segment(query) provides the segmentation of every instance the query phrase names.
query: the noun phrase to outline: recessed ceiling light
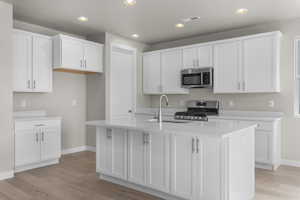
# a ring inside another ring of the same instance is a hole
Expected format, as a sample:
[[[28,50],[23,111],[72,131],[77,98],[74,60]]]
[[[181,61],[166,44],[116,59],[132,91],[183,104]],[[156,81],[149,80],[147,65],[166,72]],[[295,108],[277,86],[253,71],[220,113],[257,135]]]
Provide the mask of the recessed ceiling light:
[[[175,25],[177,28],[183,28],[184,26],[184,24],[183,23],[179,23]]]
[[[84,16],[81,16],[77,18],[79,21],[84,22],[88,21],[88,18]]]
[[[128,6],[132,6],[136,4],[136,0],[124,0],[124,4]]]
[[[133,39],[134,38],[138,38],[140,36],[137,34],[132,34]]]
[[[243,15],[248,13],[248,9],[246,8],[241,8],[236,10],[236,14]]]

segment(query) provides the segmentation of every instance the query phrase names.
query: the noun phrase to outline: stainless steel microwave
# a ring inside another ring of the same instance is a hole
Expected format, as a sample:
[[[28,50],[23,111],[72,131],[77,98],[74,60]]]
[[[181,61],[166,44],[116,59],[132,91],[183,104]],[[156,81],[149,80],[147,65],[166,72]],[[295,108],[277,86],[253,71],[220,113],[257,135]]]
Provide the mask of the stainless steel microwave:
[[[183,88],[213,88],[213,68],[191,68],[189,69],[185,69],[181,71],[181,84]]]

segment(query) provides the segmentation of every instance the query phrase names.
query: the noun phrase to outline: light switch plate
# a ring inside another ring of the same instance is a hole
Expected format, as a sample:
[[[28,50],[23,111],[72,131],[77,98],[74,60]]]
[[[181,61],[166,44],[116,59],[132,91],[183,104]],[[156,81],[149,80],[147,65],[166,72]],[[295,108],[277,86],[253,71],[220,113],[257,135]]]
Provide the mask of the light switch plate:
[[[77,100],[75,99],[73,99],[71,105],[73,106],[77,106]]]

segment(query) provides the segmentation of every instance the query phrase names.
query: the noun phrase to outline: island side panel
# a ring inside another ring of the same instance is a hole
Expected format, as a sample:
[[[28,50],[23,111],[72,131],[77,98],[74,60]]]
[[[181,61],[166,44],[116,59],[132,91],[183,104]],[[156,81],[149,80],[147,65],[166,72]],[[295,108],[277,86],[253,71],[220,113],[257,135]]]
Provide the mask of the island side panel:
[[[235,132],[228,137],[224,138],[222,144],[222,164],[223,194],[224,200],[250,200],[254,198],[255,192],[255,127],[252,127]]]

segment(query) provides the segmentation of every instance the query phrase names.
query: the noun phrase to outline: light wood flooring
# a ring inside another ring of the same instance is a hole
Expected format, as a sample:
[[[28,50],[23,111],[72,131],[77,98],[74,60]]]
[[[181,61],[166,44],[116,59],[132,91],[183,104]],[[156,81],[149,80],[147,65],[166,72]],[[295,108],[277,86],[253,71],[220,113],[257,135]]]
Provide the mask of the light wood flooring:
[[[16,174],[15,178],[3,181],[0,181],[0,200],[158,200],[158,198],[113,184],[97,179],[95,172],[95,153],[88,152],[79,153],[63,156],[60,164],[48,167],[28,171]],[[300,200],[300,168],[282,167],[278,171],[273,172],[262,170],[257,170],[256,177],[256,196],[255,200]]]

